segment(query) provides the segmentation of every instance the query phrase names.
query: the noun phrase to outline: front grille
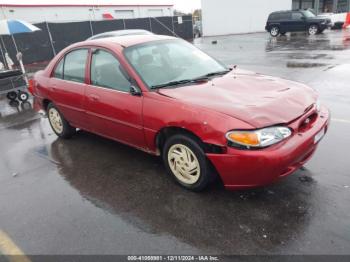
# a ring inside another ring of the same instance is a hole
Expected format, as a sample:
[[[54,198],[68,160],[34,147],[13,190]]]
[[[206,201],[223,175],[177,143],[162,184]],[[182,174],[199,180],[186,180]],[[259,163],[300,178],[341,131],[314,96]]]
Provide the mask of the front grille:
[[[308,116],[303,119],[300,123],[298,128],[299,130],[299,132],[303,132],[311,128],[316,120],[318,115],[316,112]]]

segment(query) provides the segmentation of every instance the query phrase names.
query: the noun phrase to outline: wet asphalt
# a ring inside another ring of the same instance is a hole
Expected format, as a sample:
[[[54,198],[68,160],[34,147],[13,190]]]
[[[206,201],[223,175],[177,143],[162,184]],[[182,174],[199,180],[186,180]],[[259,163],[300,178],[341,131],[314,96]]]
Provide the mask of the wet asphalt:
[[[242,68],[306,83],[318,91],[321,99],[333,111],[331,127],[312,160],[301,170],[271,186],[246,191],[226,192],[219,182],[203,193],[194,193],[184,190],[171,181],[158,158],[86,132],[80,132],[71,140],[58,139],[51,129],[47,120],[34,112],[29,104],[9,104],[5,98],[0,99],[0,226],[26,254],[239,254],[350,254],[350,32],[329,32],[312,38],[301,34],[272,39],[264,33],[195,39],[195,44],[225,63],[237,65]]]

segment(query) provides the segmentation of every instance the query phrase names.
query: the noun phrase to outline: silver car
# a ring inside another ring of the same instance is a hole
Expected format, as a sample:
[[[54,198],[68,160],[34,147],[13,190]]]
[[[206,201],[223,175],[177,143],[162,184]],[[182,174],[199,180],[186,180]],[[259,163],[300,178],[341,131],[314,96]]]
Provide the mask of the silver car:
[[[92,40],[104,38],[120,36],[133,35],[152,35],[153,33],[149,31],[140,29],[130,29],[126,30],[122,30],[110,31],[99,34],[92,36],[86,40]]]

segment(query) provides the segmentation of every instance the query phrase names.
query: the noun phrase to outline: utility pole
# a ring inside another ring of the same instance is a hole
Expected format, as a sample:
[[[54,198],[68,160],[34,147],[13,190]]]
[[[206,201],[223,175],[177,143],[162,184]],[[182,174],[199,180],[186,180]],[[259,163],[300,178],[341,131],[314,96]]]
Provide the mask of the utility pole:
[[[319,12],[320,4],[320,0],[315,0],[314,5],[314,9],[317,15]]]
[[[336,13],[337,13],[338,9],[337,6],[338,8],[338,0],[333,0],[333,11],[331,12]]]

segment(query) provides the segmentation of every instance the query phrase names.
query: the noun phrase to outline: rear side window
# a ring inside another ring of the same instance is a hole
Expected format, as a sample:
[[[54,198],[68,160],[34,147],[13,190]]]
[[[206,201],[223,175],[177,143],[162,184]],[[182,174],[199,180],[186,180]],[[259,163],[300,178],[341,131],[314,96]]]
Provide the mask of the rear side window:
[[[278,14],[276,13],[272,14],[271,13],[268,20],[278,20]]]
[[[291,19],[291,12],[284,12],[279,14],[280,16],[280,20],[286,20]]]
[[[121,67],[119,61],[110,53],[106,51],[102,50],[97,50],[92,54],[91,69],[91,84],[95,86],[99,86],[120,91],[129,92],[130,90],[130,83],[121,71]]]
[[[62,59],[61,60],[56,67],[54,72],[53,77],[61,79],[63,79],[63,72],[64,58]]]
[[[88,49],[78,49],[80,50],[75,50],[67,54],[66,55],[64,60],[63,71],[63,79],[70,81],[82,83],[84,83],[85,79],[85,75],[86,61],[88,53]]]

